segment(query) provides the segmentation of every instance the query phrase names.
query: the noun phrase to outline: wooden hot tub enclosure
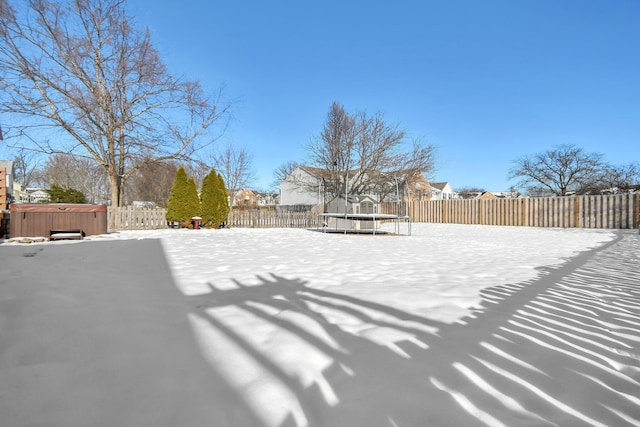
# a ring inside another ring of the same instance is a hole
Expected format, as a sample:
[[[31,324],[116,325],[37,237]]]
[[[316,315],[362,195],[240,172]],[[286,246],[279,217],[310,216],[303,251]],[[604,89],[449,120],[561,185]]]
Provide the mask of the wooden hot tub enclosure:
[[[59,232],[79,230],[81,234],[86,236],[103,234],[107,234],[107,205],[77,204],[26,204],[12,203],[10,207],[10,237],[49,237],[53,230]]]

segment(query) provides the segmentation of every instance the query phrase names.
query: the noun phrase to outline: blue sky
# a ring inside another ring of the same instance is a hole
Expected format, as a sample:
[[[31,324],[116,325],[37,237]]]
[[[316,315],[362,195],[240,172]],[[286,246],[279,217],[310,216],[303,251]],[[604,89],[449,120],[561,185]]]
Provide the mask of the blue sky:
[[[265,189],[273,180],[273,171],[286,161],[304,161],[308,142],[320,133],[331,103],[337,101],[349,111],[383,112],[387,121],[405,130],[410,138],[421,138],[437,147],[437,167],[431,181],[449,181],[454,188],[473,186],[492,191],[507,191],[512,183],[507,178],[513,160],[523,155],[538,153],[559,144],[575,144],[590,152],[599,152],[614,165],[640,161],[640,0],[418,0],[393,2],[372,0],[277,1],[208,1],[130,0],[129,9],[141,25],[149,26],[155,44],[172,73],[199,80],[212,93],[224,84],[227,99],[233,101],[233,120],[224,138],[252,153],[256,179],[253,186]]]

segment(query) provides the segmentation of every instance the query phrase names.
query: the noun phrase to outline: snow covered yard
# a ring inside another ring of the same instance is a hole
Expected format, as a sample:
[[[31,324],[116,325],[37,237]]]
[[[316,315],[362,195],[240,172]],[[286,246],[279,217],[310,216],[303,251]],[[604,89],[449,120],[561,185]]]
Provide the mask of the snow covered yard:
[[[187,296],[211,292],[211,287],[218,290],[237,289],[241,287],[261,285],[273,275],[304,282],[311,288],[333,290],[345,295],[353,295],[414,312],[431,319],[450,323],[468,314],[468,309],[480,303],[480,290],[495,285],[521,282],[537,276],[539,267],[558,265],[579,252],[595,247],[614,238],[611,230],[554,229],[427,224],[413,224],[413,236],[376,236],[329,234],[299,229],[251,229],[122,231],[110,237],[126,239],[161,238],[178,286]]]
[[[152,279],[138,281],[149,308],[136,299],[125,309],[129,297],[120,291],[124,313],[131,311],[147,320],[147,310],[171,307],[177,297],[171,293],[146,296],[166,274],[160,263],[154,272],[153,258],[135,254],[159,238],[175,284],[187,312],[172,310],[188,320],[200,351],[217,381],[217,395],[237,395],[242,403],[220,402],[215,426],[245,426],[236,415],[249,412],[259,426],[454,426],[469,425],[506,426],[555,425],[640,426],[640,273],[638,269],[640,238],[636,232],[626,231],[414,224],[412,236],[327,234],[300,229],[249,229],[128,231],[93,237],[87,242],[57,242],[30,245],[24,263],[56,255],[56,251],[31,248],[87,244],[87,264],[77,268],[91,270],[102,240],[108,248],[121,242],[129,252],[108,256],[130,260],[133,278],[146,268]],[[169,370],[179,377],[185,358],[176,357]],[[177,321],[168,314],[162,321],[165,329]],[[194,408],[202,408],[200,401],[185,394]],[[194,362],[193,375],[205,371]],[[136,281],[119,285],[127,292]],[[116,348],[116,367],[123,363]],[[202,379],[204,390],[211,385],[211,380]],[[167,349],[166,359],[173,360],[173,350]],[[92,303],[102,308],[102,296]],[[172,338],[185,336],[174,330]],[[111,279],[112,269],[103,266]],[[103,283],[98,288],[109,294]]]
[[[606,322],[586,326],[582,318],[602,316],[596,310],[610,311],[600,301],[595,309],[583,301],[584,296],[600,295],[599,290],[586,289],[573,296],[574,286],[549,283],[571,273],[566,268],[549,279],[550,272],[586,251],[613,240],[615,232],[604,230],[552,229],[424,224],[414,224],[412,236],[369,236],[330,234],[294,229],[175,230],[117,233],[120,239],[160,238],[180,291],[192,297],[199,310],[190,316],[198,341],[211,365],[245,396],[249,405],[267,426],[422,425],[429,419],[436,425],[468,425],[468,415],[479,425],[557,424],[562,425],[640,425],[640,401],[631,393],[615,394],[615,400],[625,396],[635,410],[607,409],[604,423],[583,413],[599,399],[586,393],[565,403],[550,392],[571,395],[571,387],[552,383],[551,372],[558,370],[558,356],[586,364],[588,370],[567,378],[561,371],[553,375],[575,384],[590,381],[611,392],[602,378],[590,371],[595,364],[616,379],[625,378],[628,391],[640,392],[638,380],[639,295],[620,292],[632,299],[628,308],[614,308],[630,322],[619,325]],[[551,285],[564,286],[555,302],[540,294]],[[623,342],[608,337],[619,327]],[[606,287],[625,277],[621,276],[605,281]],[[541,376],[542,386],[528,377]],[[609,303],[620,293],[608,295]],[[584,278],[581,287],[592,285]],[[614,254],[614,260],[628,254]],[[535,297],[538,305],[528,306]]]

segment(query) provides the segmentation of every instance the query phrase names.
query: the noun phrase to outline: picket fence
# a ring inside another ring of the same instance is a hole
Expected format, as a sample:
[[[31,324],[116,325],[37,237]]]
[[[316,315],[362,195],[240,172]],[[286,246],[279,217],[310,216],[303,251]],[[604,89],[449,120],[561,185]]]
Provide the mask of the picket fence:
[[[318,227],[319,221],[317,214],[309,212],[284,212],[253,210],[238,210],[230,214],[227,223],[228,227],[249,228],[313,228]],[[168,228],[166,217],[166,209],[162,208],[134,207],[129,206],[117,208],[108,207],[108,229],[113,230],[135,230]]]
[[[232,212],[229,216],[228,224],[230,227],[251,228],[315,228],[319,226],[319,219],[317,213],[313,212],[284,212],[253,210],[240,210]]]
[[[133,230],[156,229],[168,228],[168,224],[166,218],[166,209],[162,208],[139,207],[129,206],[116,208],[112,207],[108,207],[107,212],[108,230]]]
[[[640,225],[640,194],[620,194],[611,195],[504,199],[482,200],[477,199],[453,200],[443,200],[401,203],[385,203],[381,205],[381,213],[390,213],[410,216],[414,222],[469,224],[542,227],[634,229]]]

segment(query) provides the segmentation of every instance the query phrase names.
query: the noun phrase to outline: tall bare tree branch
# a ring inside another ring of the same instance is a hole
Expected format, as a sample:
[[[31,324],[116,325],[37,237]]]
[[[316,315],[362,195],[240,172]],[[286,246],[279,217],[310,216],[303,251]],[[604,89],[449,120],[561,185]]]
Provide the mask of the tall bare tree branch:
[[[248,151],[243,147],[236,147],[230,143],[213,153],[210,159],[211,165],[209,166],[217,171],[222,177],[229,192],[233,191],[237,191],[249,185],[254,177],[252,167],[252,158]]]
[[[67,154],[54,154],[49,157],[42,171],[43,180],[49,185],[56,185],[63,188],[70,188],[82,192],[90,203],[104,203],[108,196],[108,181],[104,169],[88,158],[77,157]]]
[[[123,0],[30,0],[17,11],[8,0],[0,0],[0,113],[11,120],[3,122],[5,140],[13,137],[15,145],[51,154],[64,153],[89,158],[102,167],[110,181],[112,206],[121,205],[124,199],[124,182],[142,166],[171,159],[186,159],[213,139],[213,126],[224,116],[230,106],[221,104],[220,99],[205,96],[199,82],[182,80],[169,74],[151,40],[149,32],[136,29],[134,20],[126,14]]]
[[[509,179],[519,179],[517,187],[526,189],[532,195],[552,194],[559,196],[563,196],[571,192],[581,193],[599,181],[602,170],[605,165],[602,160],[602,155],[598,153],[588,153],[575,145],[563,144],[546,151],[532,156],[524,156],[515,160],[509,175]]]
[[[273,174],[274,180],[271,186],[273,189],[277,189],[284,180],[291,175],[294,170],[298,167],[302,165],[295,161],[287,161],[276,168]]]
[[[411,147],[407,149],[406,135],[404,131],[387,123],[381,112],[371,116],[362,111],[350,115],[341,104],[334,102],[329,111],[322,131],[307,147],[310,154],[311,165],[325,171],[325,192],[336,197],[347,192],[351,194],[379,194],[383,196],[394,190],[394,180],[409,181],[415,178],[421,173],[428,173],[434,169],[435,150],[433,146],[424,144],[419,140],[414,141]]]

